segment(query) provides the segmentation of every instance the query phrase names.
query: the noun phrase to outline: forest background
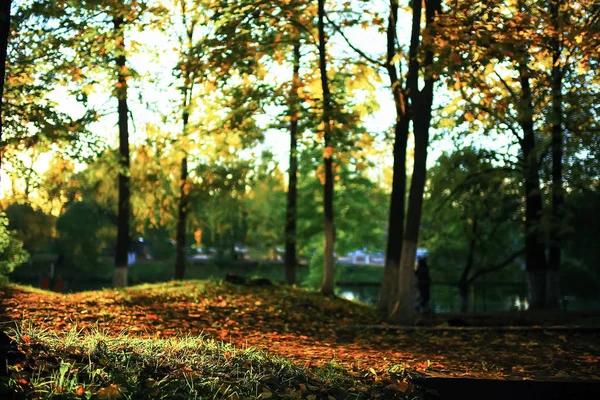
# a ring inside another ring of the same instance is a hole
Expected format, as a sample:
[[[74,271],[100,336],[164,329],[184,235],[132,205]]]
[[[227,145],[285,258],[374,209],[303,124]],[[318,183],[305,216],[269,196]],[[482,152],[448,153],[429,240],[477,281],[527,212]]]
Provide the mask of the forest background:
[[[449,285],[449,297],[461,297],[460,310],[467,311],[477,282],[495,283],[496,297],[508,297],[502,283],[515,284],[507,290],[537,308],[564,306],[569,299],[588,305],[598,304],[598,221],[599,99],[600,10],[594,2],[530,1],[491,2],[475,6],[467,2],[341,2],[275,1],[33,1],[7,2],[10,16],[2,109],[2,207],[8,226],[2,231],[3,273],[30,260],[13,273],[13,279],[37,280],[52,262],[65,280],[113,281],[119,287],[129,281],[150,281],[240,269],[240,252],[258,264],[245,272],[294,283],[303,281],[332,294],[336,282],[380,284],[379,306],[402,319],[412,313],[412,271],[418,247],[428,250],[432,281]],[[385,255],[384,267],[334,267],[334,257],[358,250]],[[133,251],[152,257],[127,269],[127,253]],[[195,263],[192,256],[209,253],[211,262]]]

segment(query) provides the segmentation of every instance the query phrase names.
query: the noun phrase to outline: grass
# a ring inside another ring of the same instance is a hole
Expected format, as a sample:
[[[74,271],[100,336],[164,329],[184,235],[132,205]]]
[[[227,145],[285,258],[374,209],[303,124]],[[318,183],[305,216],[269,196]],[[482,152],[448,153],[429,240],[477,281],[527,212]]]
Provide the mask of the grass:
[[[10,331],[9,335],[26,356],[24,360],[9,366],[10,377],[4,387],[4,395],[13,398],[57,398],[66,399],[99,398],[148,399],[265,399],[269,398],[288,399],[362,399],[374,397],[397,398],[401,393],[379,385],[372,386],[376,391],[368,389],[369,379],[355,377],[334,362],[312,369],[293,363],[287,359],[251,348],[239,348],[201,335],[166,339],[145,339],[128,336],[125,332],[117,337],[107,336],[97,331],[85,334],[75,329],[62,333],[47,332],[29,325]]]
[[[315,399],[417,398],[419,392],[410,391],[411,373],[438,374],[455,377],[501,379],[600,380],[597,371],[600,354],[596,331],[526,330],[515,329],[510,331],[451,329],[397,329],[383,323],[381,315],[365,305],[293,287],[282,286],[250,287],[210,281],[172,281],[167,283],[142,285],[130,288],[61,294],[15,285],[0,288],[0,320],[14,320],[20,329],[10,331],[11,340],[0,332],[0,360],[4,348],[9,348],[8,372],[0,365],[0,384],[4,383],[5,389],[0,398],[112,398]],[[0,330],[9,326],[0,322]]]

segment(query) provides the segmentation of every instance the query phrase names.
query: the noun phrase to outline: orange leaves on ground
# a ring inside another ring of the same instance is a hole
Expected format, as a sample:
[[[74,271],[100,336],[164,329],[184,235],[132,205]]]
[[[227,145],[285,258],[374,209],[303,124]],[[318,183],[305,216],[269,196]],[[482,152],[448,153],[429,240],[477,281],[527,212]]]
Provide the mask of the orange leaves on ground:
[[[123,333],[133,336],[163,338],[202,334],[231,343],[242,348],[253,347],[290,358],[300,364],[315,367],[334,360],[353,375],[384,379],[387,371],[394,366],[435,374],[520,379],[525,378],[553,378],[562,365],[571,365],[565,373],[572,377],[592,379],[596,374],[600,353],[595,334],[580,335],[574,338],[561,332],[553,335],[543,331],[536,333],[520,332],[470,331],[457,329],[423,330],[401,330],[382,324],[379,316],[371,309],[340,299],[325,298],[302,290],[279,287],[248,287],[189,281],[165,284],[144,289],[110,290],[63,295],[28,291],[17,288],[0,290],[5,311],[2,317],[34,324],[40,328],[62,332],[75,328],[84,332],[99,330],[115,336]],[[393,391],[401,391],[403,384],[390,380],[394,385]],[[22,342],[28,344],[33,340],[25,335]],[[103,392],[112,393],[116,388],[106,387]],[[530,344],[524,351],[523,343]],[[225,352],[226,359],[233,355]]]
[[[121,397],[121,392],[119,388],[116,384],[110,384],[109,386],[99,389],[97,393],[95,394],[101,399],[115,399]]]

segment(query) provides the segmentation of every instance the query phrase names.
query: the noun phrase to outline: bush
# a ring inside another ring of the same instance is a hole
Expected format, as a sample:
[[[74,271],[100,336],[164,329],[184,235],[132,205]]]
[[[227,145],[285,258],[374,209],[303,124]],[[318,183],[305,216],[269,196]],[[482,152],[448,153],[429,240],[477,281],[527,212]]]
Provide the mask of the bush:
[[[16,238],[15,233],[8,230],[8,220],[5,214],[1,213],[0,216],[0,283],[6,283],[7,279],[6,275],[13,271],[14,268],[26,262],[29,257],[28,253],[24,250],[22,241]]]
[[[14,203],[7,207],[5,212],[9,222],[8,228],[15,233],[15,237],[23,243],[23,248],[30,253],[38,253],[47,250],[52,241],[55,218],[46,214],[40,209],[35,210],[28,204],[18,204]]]
[[[100,257],[104,251],[110,249],[114,240],[116,229],[109,216],[96,203],[86,201],[71,204],[66,211],[58,220],[56,225],[59,236],[58,247],[60,252],[66,258],[66,263],[80,270],[92,270],[100,266]]]
[[[318,249],[313,255],[310,260],[309,265],[309,273],[305,280],[302,283],[303,285],[316,290],[320,288],[322,284],[323,280],[324,254],[322,249]],[[338,282],[342,271],[340,266],[336,266],[335,271],[335,282]]]

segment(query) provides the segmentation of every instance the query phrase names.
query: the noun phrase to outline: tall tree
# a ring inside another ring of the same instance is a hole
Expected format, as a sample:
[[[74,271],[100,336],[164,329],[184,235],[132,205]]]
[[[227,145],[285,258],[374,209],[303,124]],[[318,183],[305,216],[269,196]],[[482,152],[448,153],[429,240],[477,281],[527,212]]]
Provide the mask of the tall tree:
[[[390,80],[390,86],[394,99],[396,118],[394,130],[393,165],[393,172],[388,231],[384,277],[380,294],[380,308],[384,310],[391,309],[390,301],[392,300],[397,289],[398,277],[404,232],[404,221],[406,190],[406,150],[409,131],[410,111],[407,99],[407,93],[403,85],[402,77],[397,69],[395,60],[397,49],[396,42],[397,34],[398,0],[391,0],[389,17],[387,29],[387,42],[386,67]]]
[[[558,307],[558,303],[560,287],[559,274],[561,262],[561,232],[563,225],[563,206],[564,202],[563,179],[563,122],[563,97],[562,93],[564,72],[561,63],[562,49],[561,26],[561,17],[560,12],[562,0],[550,0],[550,9],[552,29],[551,49],[552,59],[551,82],[552,109],[551,114],[551,125],[552,137],[551,141],[552,157],[552,219],[550,227],[550,243],[548,269],[546,283],[546,306]]]
[[[128,254],[130,241],[130,186],[129,169],[130,165],[128,119],[129,111],[127,101],[127,81],[129,74],[126,62],[125,33],[125,22],[123,16],[118,13],[113,19],[116,47],[115,55],[116,59],[117,73],[116,94],[118,106],[119,150],[120,155],[118,184],[119,188],[117,231],[117,239],[115,255],[115,266],[113,278],[113,287],[127,287]]]
[[[185,38],[182,44],[183,56],[185,60],[180,66],[183,81],[182,88],[182,131],[184,140],[187,136],[191,102],[193,94],[195,75],[195,70],[192,66],[192,62],[194,45],[194,32],[196,24],[196,19],[192,18],[188,21],[188,13],[186,1],[182,0],[181,5],[182,21],[185,28]],[[187,149],[184,148],[181,163],[178,214],[176,233],[176,256],[175,263],[174,278],[180,280],[184,278],[186,265],[186,232],[187,222],[189,182],[188,181],[188,160]]]
[[[324,142],[323,158],[325,171],[324,194],[323,202],[324,210],[324,266],[323,283],[321,288],[321,292],[326,295],[332,295],[334,291],[335,261],[334,255],[335,235],[333,200],[334,181],[333,172],[333,157],[334,149],[332,141],[332,133],[330,121],[332,109],[331,96],[327,73],[327,60],[325,27],[324,25],[325,13],[324,0],[318,0],[318,21],[319,51],[319,66],[321,81],[323,106],[322,107],[323,136]]]
[[[3,132],[2,115],[4,92],[4,86],[6,71],[7,51],[10,28],[10,22],[11,0],[2,0],[0,4],[0,140],[1,142]]]
[[[411,102],[411,113],[415,142],[413,171],[410,189],[405,230],[403,239],[398,278],[398,288],[388,310],[393,319],[402,322],[410,323],[414,320],[416,312],[416,294],[414,288],[414,268],[419,237],[423,196],[426,178],[427,149],[429,144],[429,130],[431,123],[433,96],[435,76],[433,71],[434,55],[433,49],[430,44],[425,45],[421,39],[422,2],[418,1],[412,1],[412,27],[409,51],[409,67],[407,79],[408,96]],[[441,0],[428,0],[424,2],[425,8],[425,33],[431,38],[435,33],[434,25],[436,16],[441,10]],[[424,88],[419,89],[419,74],[424,76]],[[419,54],[424,48],[424,61],[420,61]]]
[[[290,140],[289,163],[287,201],[285,235],[285,280],[287,284],[291,285],[295,283],[296,279],[296,266],[297,262],[296,241],[297,228],[296,230],[297,210],[296,206],[297,200],[298,148],[297,146],[298,140],[299,99],[298,92],[300,85],[300,42],[298,41],[293,44],[293,71],[292,82],[289,99],[290,103],[289,107],[290,125]]]

